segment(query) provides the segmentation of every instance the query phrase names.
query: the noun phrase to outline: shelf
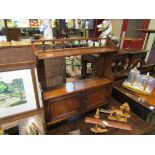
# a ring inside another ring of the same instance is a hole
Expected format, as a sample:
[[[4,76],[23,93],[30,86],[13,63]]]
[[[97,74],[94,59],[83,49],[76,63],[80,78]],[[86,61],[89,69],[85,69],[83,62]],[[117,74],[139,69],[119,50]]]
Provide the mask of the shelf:
[[[144,33],[155,33],[155,29],[133,29],[136,31],[140,31]]]
[[[39,27],[7,27],[7,29],[39,29],[41,27],[37,26]],[[5,27],[4,26],[4,28],[5,28]]]
[[[14,41],[13,43],[11,42],[0,42],[0,47],[13,47],[26,46],[32,46],[32,43],[29,41]],[[37,45],[43,45],[41,43],[37,42],[33,44]],[[46,45],[48,44],[50,43],[46,43]]]
[[[81,80],[73,82],[70,82],[63,85],[57,87],[51,90],[49,90],[43,93],[43,97],[45,101],[66,95],[73,93],[78,92],[92,88],[102,86],[104,86],[112,83],[112,81],[106,78],[91,78],[89,79]]]
[[[130,41],[141,41],[143,39],[139,38],[129,37],[125,37],[121,38],[121,40]]]
[[[38,59],[42,59],[53,58],[60,57],[75,56],[79,55],[94,54],[110,53],[118,52],[115,50],[117,49],[102,47],[89,47],[91,48],[85,47],[80,47],[82,48],[78,48],[62,49],[52,50],[40,51],[36,51],[38,52],[37,57],[38,55]]]

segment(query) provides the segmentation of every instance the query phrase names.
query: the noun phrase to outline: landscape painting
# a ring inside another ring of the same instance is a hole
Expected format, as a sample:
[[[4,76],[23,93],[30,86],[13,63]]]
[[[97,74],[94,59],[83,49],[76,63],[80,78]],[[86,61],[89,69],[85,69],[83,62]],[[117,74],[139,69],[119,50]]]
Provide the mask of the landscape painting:
[[[17,106],[24,104],[26,104],[27,103],[25,91],[24,86],[23,79],[21,78],[14,78],[16,79],[8,78],[0,77],[0,109],[5,109]]]

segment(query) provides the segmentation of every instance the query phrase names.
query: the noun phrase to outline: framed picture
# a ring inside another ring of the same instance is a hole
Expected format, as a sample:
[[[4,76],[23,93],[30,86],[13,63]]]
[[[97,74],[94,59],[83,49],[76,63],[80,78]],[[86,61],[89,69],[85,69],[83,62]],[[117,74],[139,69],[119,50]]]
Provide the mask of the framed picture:
[[[40,20],[38,19],[29,19],[30,25],[30,27],[39,27],[40,25]]]
[[[19,70],[15,70],[11,71],[0,72],[0,119],[10,116],[33,110],[37,109],[37,102],[35,90],[34,82],[32,76],[32,70],[30,69],[23,69]]]

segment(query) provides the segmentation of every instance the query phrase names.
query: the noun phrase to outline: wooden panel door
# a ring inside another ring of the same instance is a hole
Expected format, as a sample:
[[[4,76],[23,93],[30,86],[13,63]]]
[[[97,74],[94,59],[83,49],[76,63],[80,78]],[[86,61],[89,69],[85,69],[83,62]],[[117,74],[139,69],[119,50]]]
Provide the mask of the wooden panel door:
[[[111,94],[111,86],[109,85],[107,86],[103,86],[96,88],[91,89],[86,92],[86,110],[89,110],[97,107],[101,105],[107,104],[107,101]]]
[[[63,97],[53,100],[51,100],[47,103],[46,103],[45,107],[46,117],[47,123],[52,121],[64,119],[70,117],[79,113],[80,112],[81,104],[81,98],[80,94],[74,94],[70,95]]]

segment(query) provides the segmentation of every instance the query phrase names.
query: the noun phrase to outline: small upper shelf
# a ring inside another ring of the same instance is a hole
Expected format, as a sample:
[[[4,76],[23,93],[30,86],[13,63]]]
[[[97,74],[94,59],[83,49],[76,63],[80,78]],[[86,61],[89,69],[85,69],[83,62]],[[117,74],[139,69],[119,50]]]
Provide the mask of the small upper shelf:
[[[112,48],[104,47],[84,47],[80,48],[71,48],[52,50],[41,51],[37,53],[38,59],[43,59],[52,58],[61,57],[74,56],[79,55],[92,54],[96,54],[111,53],[117,52],[117,50]]]
[[[38,58],[39,59],[43,59],[60,57],[75,56],[79,55],[92,54],[98,54],[111,53],[118,52],[118,48],[112,43],[111,39],[107,38],[76,38],[72,39],[62,39],[44,40],[38,40],[32,41],[32,48],[33,50],[36,54]],[[42,48],[41,50],[36,48],[35,43],[40,43],[42,44]],[[50,47],[45,45],[48,43],[51,43]],[[104,41],[104,45],[103,43]],[[58,46],[59,44],[59,48]]]

